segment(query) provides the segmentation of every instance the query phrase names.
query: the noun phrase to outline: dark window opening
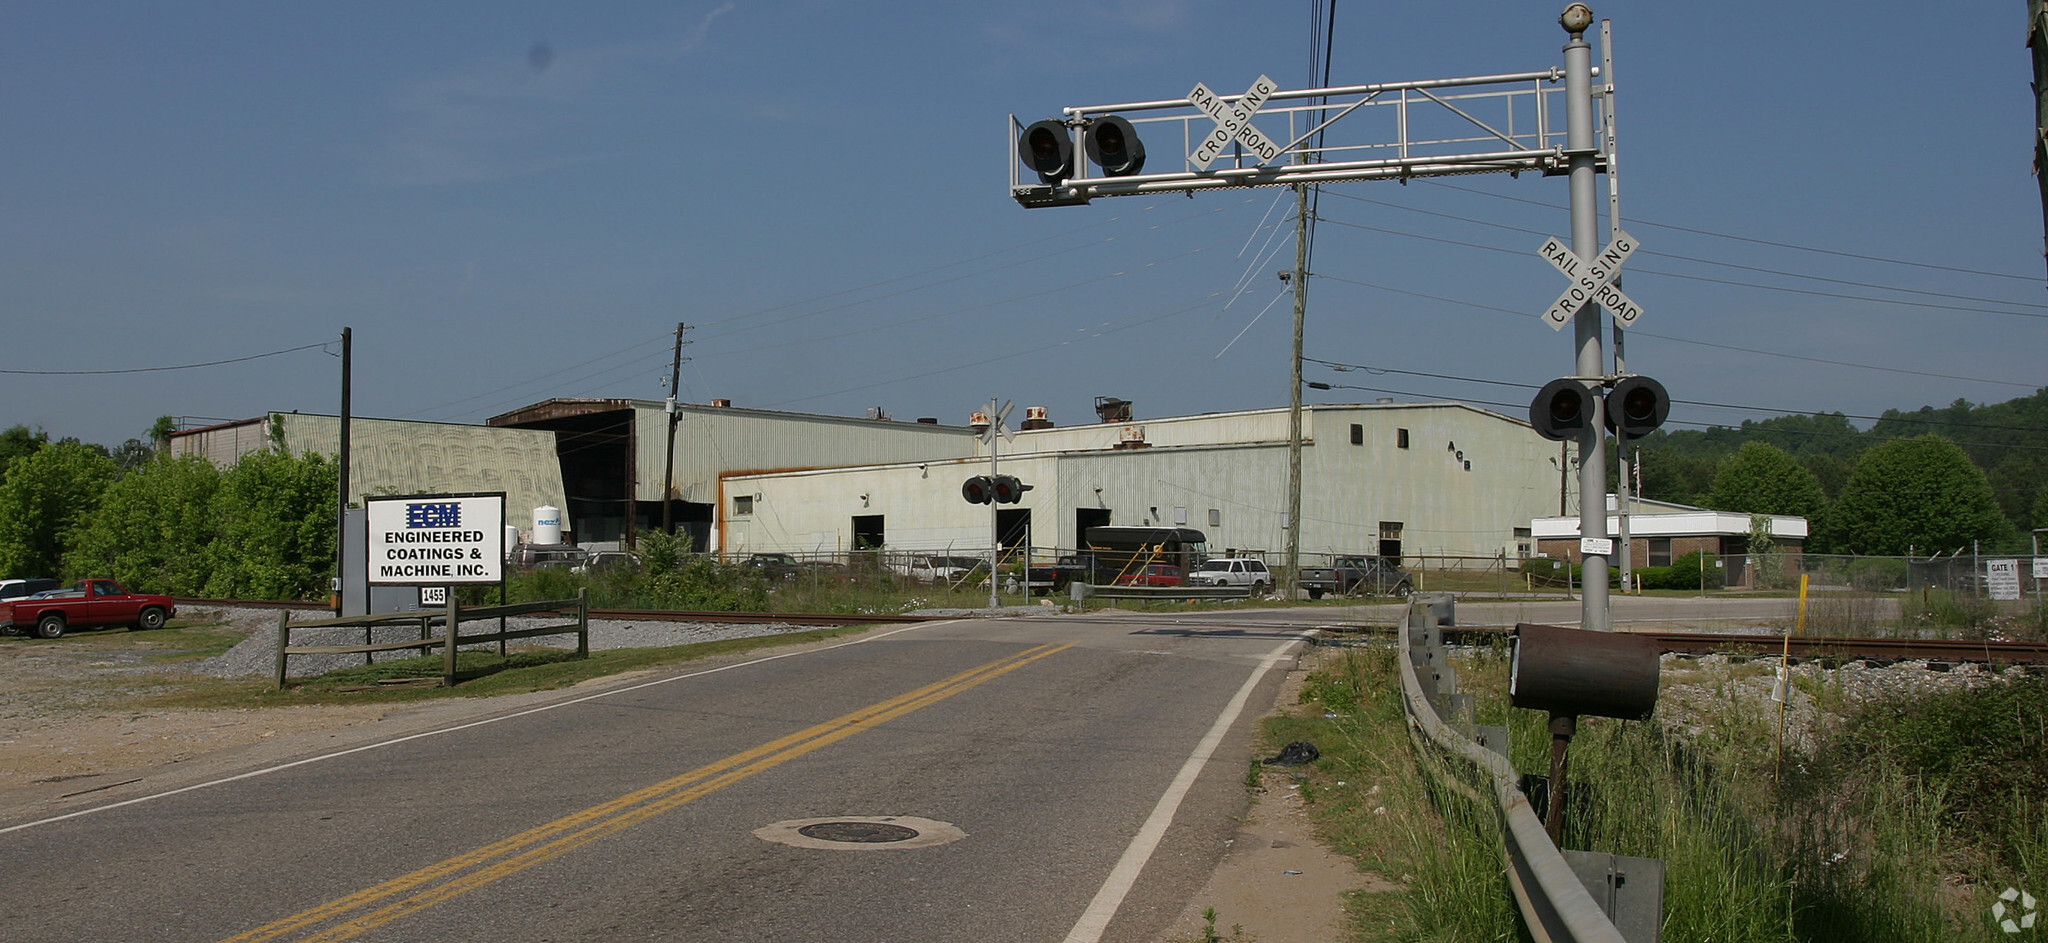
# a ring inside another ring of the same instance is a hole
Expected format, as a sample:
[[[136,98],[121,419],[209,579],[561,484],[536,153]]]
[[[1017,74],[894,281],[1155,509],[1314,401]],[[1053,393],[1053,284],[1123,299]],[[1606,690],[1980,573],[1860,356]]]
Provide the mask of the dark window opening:
[[[1351,443],[1355,445],[1363,445],[1365,440],[1364,427],[1361,423],[1354,423],[1350,425],[1350,433]]]
[[[1409,430],[1405,428],[1399,428],[1397,431],[1397,447],[1401,449],[1409,449]]]

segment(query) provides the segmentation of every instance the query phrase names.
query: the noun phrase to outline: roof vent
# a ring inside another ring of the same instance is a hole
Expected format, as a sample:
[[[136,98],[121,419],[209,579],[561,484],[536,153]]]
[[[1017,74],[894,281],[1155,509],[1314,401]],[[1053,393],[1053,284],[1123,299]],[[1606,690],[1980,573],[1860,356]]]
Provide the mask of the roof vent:
[[[1021,425],[1021,429],[1026,431],[1033,430],[1054,428],[1054,423],[1048,419],[1049,412],[1045,406],[1027,406],[1026,411],[1026,417]]]
[[[1103,423],[1129,422],[1133,416],[1133,405],[1130,401],[1108,396],[1096,396],[1095,401],[1095,410]]]

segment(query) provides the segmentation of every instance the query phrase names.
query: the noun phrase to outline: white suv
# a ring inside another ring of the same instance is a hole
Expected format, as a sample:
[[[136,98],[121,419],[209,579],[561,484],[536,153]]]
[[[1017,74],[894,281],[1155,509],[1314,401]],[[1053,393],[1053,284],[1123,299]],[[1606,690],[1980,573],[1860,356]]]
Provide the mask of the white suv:
[[[1274,578],[1263,561],[1250,558],[1216,558],[1208,560],[1187,574],[1187,584],[1198,586],[1222,586],[1229,585],[1250,587],[1253,595],[1263,595],[1274,585]]]

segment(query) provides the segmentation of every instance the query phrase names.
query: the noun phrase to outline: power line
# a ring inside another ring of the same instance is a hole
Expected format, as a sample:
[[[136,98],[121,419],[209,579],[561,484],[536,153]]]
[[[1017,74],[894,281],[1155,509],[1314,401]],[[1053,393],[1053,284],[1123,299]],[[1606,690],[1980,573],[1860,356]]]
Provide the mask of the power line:
[[[1877,422],[1907,422],[1963,428],[2048,433],[2048,429],[2032,426],[2015,426],[1921,418],[1910,415],[1876,416],[1843,413],[1838,411],[1792,409],[1781,407],[1763,407],[1671,399],[1673,404],[1787,415],[1833,416]],[[1339,362],[1303,357],[1306,361],[1322,364],[1340,372],[1359,370],[1376,375],[1393,374],[1532,389],[1539,389],[1541,385]]]
[[[1630,269],[1631,273],[1698,281],[1763,290],[1901,306],[2030,318],[2048,319],[2048,312],[2019,312],[1959,305],[1950,305],[1847,294],[1681,274],[1638,266]],[[1339,226],[1406,238],[1422,240],[1522,257],[1533,254],[1528,252],[1426,234],[1377,227],[1325,218],[1324,222]],[[1858,283],[1851,283],[1877,290],[1902,290]],[[1999,305],[2007,302],[1992,301]]]
[[[1683,226],[1638,219],[1629,221],[1629,225],[1657,228],[1760,245],[1865,261],[1997,278],[2019,280],[2037,284],[2041,281],[2040,277],[1954,267],[1911,260],[1873,256],[1742,236]],[[1559,211],[1563,208],[1543,202],[1425,179],[1424,184]]]
[[[215,361],[188,364],[120,369],[85,370],[40,370],[0,369],[0,374],[48,376],[80,376],[130,374],[184,370],[246,362],[284,354],[329,346],[333,341],[323,341],[269,352]]]
[[[1645,337],[1724,350],[1812,363],[1950,380],[2008,386],[2031,390],[2039,388],[2040,384],[1972,376],[1954,375],[1813,357],[1695,340],[1630,328],[1627,335],[1631,338]],[[1320,278],[1380,291],[1509,315],[1519,318],[1533,318],[1527,312],[1334,276],[1319,274]]]
[[[2048,304],[2013,301],[1917,289],[1793,272],[1643,249],[1638,249],[1636,255],[1662,258],[1794,278],[1879,290],[1967,301],[1973,301],[2027,308],[2048,309]],[[1333,196],[1355,201],[1427,216],[1534,236],[1548,236],[1543,231],[1448,213],[1426,210],[1397,203],[1333,192]],[[1511,253],[1515,250],[1497,250]]]

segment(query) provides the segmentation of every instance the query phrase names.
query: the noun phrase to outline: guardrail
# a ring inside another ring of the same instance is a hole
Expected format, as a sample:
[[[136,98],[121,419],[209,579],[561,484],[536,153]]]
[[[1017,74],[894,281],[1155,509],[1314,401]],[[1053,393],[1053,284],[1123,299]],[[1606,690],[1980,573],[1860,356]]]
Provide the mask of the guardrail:
[[[1399,669],[1411,736],[1419,750],[1431,751],[1448,762],[1424,765],[1444,770],[1456,777],[1447,785],[1477,801],[1480,792],[1490,791],[1503,841],[1509,883],[1528,932],[1540,943],[1630,943],[1596,901],[1573,867],[1548,836],[1528,797],[1518,787],[1518,774],[1506,755],[1506,731],[1501,728],[1475,728],[1472,721],[1472,696],[1458,693],[1456,673],[1445,657],[1441,628],[1453,621],[1451,605],[1446,597],[1414,598],[1401,625]],[[1455,776],[1460,765],[1470,774],[1469,778]],[[1448,722],[1440,711],[1439,703],[1453,715]]]
[[[457,682],[456,655],[461,646],[497,643],[502,658],[507,640],[574,633],[578,636],[577,658],[589,656],[589,612],[586,592],[581,590],[573,599],[462,609],[452,593],[445,608],[319,620],[291,623],[291,609],[279,611],[275,682],[280,690],[287,684],[287,659],[291,655],[362,654],[371,659],[377,652],[444,649],[443,685],[452,686]],[[364,644],[291,646],[292,630],[362,628],[366,634]],[[506,629],[503,618],[544,612],[574,613],[574,621],[519,629]],[[419,639],[378,642],[371,639],[377,627],[418,626]],[[461,623],[499,619],[498,631],[463,636]],[[436,625],[443,629],[439,635],[432,634]]]

